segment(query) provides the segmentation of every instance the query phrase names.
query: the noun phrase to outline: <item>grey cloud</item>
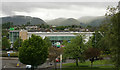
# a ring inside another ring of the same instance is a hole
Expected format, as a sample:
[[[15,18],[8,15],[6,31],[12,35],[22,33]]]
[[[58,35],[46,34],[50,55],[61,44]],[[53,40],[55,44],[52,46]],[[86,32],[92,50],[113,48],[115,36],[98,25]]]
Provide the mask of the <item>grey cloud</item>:
[[[53,9],[67,9],[71,7],[71,5],[74,5],[80,7],[84,6],[89,7],[101,8],[105,8],[109,5],[112,5],[113,6],[118,4],[115,2],[71,2],[73,3],[63,2],[60,3],[56,2],[49,2],[51,3],[47,2],[3,2],[2,5],[2,12],[7,15],[14,15],[14,11],[25,12],[29,12],[32,10],[30,9],[38,8]]]
[[[14,15],[14,11],[25,12],[30,12],[31,9],[38,8],[42,8],[53,9],[57,9],[55,8],[59,9],[57,8],[62,8],[66,7],[63,5],[61,6],[57,4],[53,3],[44,3],[30,2],[11,2],[13,3],[9,2],[5,2],[3,3],[2,4],[2,9],[3,13],[4,13],[8,15]]]

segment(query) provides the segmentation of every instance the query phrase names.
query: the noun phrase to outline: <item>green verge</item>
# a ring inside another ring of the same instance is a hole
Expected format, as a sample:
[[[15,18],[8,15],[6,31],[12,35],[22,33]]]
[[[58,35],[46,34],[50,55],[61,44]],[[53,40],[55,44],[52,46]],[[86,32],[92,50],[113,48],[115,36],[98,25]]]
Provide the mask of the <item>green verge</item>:
[[[84,63],[79,63],[79,66],[77,68],[75,63],[67,63],[62,65],[62,70],[115,70],[113,63],[112,64],[111,60],[98,60],[93,63],[93,67],[91,68],[90,64],[91,65],[90,61],[82,62]],[[56,69],[59,70],[61,69]]]

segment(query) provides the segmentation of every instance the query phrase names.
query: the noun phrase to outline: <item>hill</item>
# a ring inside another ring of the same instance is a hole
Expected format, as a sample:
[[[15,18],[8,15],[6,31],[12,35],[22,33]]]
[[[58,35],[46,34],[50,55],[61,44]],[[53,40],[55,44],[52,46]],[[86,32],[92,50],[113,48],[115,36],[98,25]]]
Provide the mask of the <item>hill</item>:
[[[63,21],[67,19],[65,18],[56,18],[58,19],[48,20],[47,23],[48,25],[52,25],[59,26],[59,24]]]
[[[94,16],[96,17],[90,16],[84,16],[86,17],[82,17],[78,19],[70,18],[67,19],[63,18],[59,18],[52,20],[47,21],[48,26],[49,25],[62,26],[74,25],[78,25],[85,26],[89,25],[94,27],[99,26],[102,24],[104,24],[105,16]]]
[[[19,25],[26,24],[28,22],[32,23],[31,24],[31,25],[42,24],[46,24],[46,22],[39,18],[27,16],[9,16],[7,17],[2,17],[2,24],[8,22],[13,22],[14,25]]]
[[[47,22],[48,25],[54,25],[59,26],[63,26],[76,25],[84,25],[77,20],[73,18],[67,18],[69,19],[62,18],[58,18]]]
[[[28,23],[26,22],[31,22],[31,25],[41,24],[45,24],[58,26],[62,26],[77,25],[85,26],[89,25],[94,27],[99,26],[102,24],[104,24],[105,16],[94,16],[96,17],[90,16],[82,17],[78,19],[70,18],[66,19],[68,18],[59,18],[51,20],[46,21],[46,22],[43,20],[39,18],[27,16],[10,16],[6,17],[2,17],[2,23],[11,22],[13,22],[14,25],[20,25]]]
[[[85,16],[87,17],[82,17],[77,20],[85,24],[86,26],[89,25],[94,27],[95,26],[101,26],[99,25],[104,24],[105,16],[98,16],[92,17],[94,16]]]
[[[74,25],[80,25],[80,22],[77,20],[73,18],[69,18],[65,20],[60,23],[59,26],[64,25],[62,26]]]

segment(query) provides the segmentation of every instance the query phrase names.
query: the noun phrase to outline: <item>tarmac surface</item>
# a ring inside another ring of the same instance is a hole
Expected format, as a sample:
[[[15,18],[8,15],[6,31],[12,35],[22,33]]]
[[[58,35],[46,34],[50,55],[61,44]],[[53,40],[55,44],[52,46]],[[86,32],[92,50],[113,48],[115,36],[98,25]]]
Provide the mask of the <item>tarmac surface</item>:
[[[21,63],[20,62],[19,60],[18,62],[18,58],[4,57],[2,59],[2,68],[8,69],[6,68],[10,69],[14,69],[18,68],[21,69],[19,68],[24,69],[26,68],[26,65]],[[37,67],[41,69],[42,67],[43,69],[46,68],[44,69],[49,68],[54,68],[54,62],[51,62],[51,63],[47,61],[45,63]],[[65,64],[66,63],[74,63],[76,61],[72,60],[66,60]],[[19,63],[19,67],[17,67],[17,64]],[[60,63],[57,63],[58,66]],[[59,68],[59,66],[56,67]]]

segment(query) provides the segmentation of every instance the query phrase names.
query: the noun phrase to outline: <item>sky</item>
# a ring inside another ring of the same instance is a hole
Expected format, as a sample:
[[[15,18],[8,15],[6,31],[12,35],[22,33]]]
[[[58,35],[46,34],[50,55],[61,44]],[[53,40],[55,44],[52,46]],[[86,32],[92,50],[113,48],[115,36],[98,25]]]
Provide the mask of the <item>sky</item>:
[[[40,18],[44,20],[49,20],[59,18],[75,18],[77,19],[81,17],[88,16],[104,16],[107,10],[106,10],[108,6],[113,6],[115,7],[119,4],[116,2],[2,2],[2,11],[0,11],[0,15],[1,13],[0,17],[10,16],[19,15],[23,15],[27,16],[36,17]]]

